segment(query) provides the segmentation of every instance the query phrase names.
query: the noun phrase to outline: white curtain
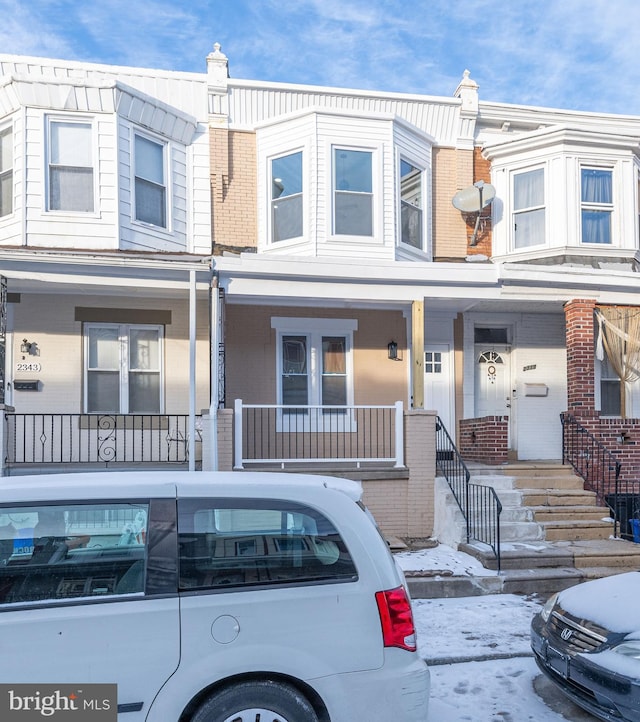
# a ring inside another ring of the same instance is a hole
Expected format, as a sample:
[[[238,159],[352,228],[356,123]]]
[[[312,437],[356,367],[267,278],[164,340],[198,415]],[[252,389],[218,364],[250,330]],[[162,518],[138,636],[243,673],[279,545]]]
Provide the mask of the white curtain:
[[[520,248],[543,244],[545,240],[544,178],[544,169],[541,168],[514,175],[514,244],[516,248]]]

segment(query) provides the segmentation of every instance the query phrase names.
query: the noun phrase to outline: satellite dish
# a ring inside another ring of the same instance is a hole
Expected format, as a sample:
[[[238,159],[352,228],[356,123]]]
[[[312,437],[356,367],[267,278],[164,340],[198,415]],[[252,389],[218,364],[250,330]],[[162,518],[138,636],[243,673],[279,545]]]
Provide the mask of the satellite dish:
[[[473,185],[456,193],[452,200],[454,207],[460,211],[466,213],[479,213],[482,209],[490,204],[494,198],[496,192],[494,186],[483,181],[479,181]]]
[[[464,213],[477,213],[473,234],[469,244],[473,247],[477,242],[477,236],[480,220],[481,211],[491,203],[495,197],[495,187],[481,180],[473,185],[456,193],[451,202],[455,208]]]

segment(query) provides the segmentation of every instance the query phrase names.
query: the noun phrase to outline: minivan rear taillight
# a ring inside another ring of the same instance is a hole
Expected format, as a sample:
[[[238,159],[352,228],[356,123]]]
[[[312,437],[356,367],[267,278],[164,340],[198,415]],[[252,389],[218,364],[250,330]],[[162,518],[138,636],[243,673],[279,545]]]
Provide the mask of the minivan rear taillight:
[[[375,596],[379,612],[382,628],[384,647],[398,647],[410,651],[416,651],[416,636],[412,613],[411,606],[404,587],[401,586],[395,589],[377,592]]]

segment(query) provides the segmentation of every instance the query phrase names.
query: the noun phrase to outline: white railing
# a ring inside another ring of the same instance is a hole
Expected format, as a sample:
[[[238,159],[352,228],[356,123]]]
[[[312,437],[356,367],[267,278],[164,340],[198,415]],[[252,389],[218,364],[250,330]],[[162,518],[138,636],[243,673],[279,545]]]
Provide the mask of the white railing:
[[[403,405],[400,400],[391,406],[376,405],[328,406],[317,405],[295,406],[256,404],[245,404],[237,398],[234,405],[234,469],[244,469],[246,464],[289,463],[354,463],[358,466],[363,463],[391,463],[395,468],[404,467],[403,422]]]

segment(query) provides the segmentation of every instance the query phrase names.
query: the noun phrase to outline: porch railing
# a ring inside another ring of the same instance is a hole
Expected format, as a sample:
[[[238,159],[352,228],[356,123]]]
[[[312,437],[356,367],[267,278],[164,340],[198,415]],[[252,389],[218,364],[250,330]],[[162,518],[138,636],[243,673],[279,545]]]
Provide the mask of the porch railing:
[[[466,527],[466,538],[467,544],[472,540],[488,545],[495,554],[498,573],[501,569],[500,534],[500,517],[502,510],[502,505],[494,489],[487,485],[471,483],[469,471],[444,425],[440,417],[436,417],[436,462],[441,474],[446,480],[463,515]]]
[[[620,481],[621,463],[610,450],[572,415],[568,413],[561,413],[563,441],[563,463],[569,463],[579,476],[583,478],[587,487],[595,493],[599,502],[609,507],[614,521],[614,536],[629,536],[629,530],[620,527],[627,525],[627,519],[640,515],[640,482],[628,480]]]
[[[30,414],[6,412],[5,417],[3,460],[6,466],[23,464],[128,463],[162,463],[170,462],[183,463],[188,461],[189,415],[52,414]],[[199,425],[201,420],[197,418],[196,442],[200,441]],[[199,443],[196,448],[196,455],[200,457]]]
[[[234,469],[242,469],[248,464],[260,464],[277,463],[283,466],[288,463],[353,463],[357,465],[368,462],[389,463],[396,467],[404,467],[403,424],[403,403],[399,402],[392,406],[332,406],[308,405],[297,407],[277,405],[246,404],[240,399],[236,399],[234,409]]]

